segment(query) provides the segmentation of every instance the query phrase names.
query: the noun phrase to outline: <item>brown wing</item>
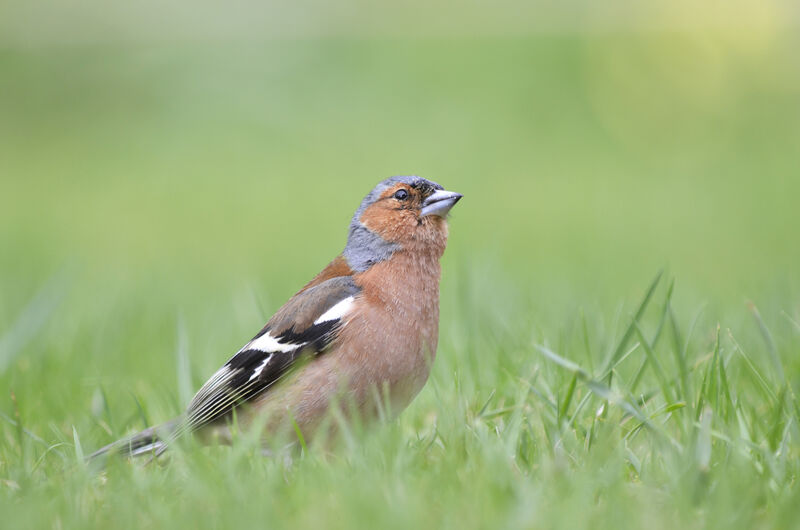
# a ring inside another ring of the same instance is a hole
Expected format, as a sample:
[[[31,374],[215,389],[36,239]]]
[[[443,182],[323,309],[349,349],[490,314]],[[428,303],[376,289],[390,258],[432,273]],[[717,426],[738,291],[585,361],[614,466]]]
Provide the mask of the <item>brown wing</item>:
[[[274,385],[304,355],[316,356],[325,351],[336,338],[344,317],[360,291],[349,275],[330,279],[301,291],[289,300],[268,322],[262,330],[205,383],[192,400],[186,412],[186,429],[193,430],[201,426],[227,417],[235,407],[260,395]]]

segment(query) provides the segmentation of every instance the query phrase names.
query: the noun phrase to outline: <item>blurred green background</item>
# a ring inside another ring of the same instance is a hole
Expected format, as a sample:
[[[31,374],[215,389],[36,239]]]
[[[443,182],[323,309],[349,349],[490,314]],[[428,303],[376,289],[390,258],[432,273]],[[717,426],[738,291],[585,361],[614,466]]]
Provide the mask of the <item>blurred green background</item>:
[[[685,320],[705,307],[709,326],[719,320],[755,328],[745,302],[753,300],[771,326],[778,326],[781,352],[796,352],[796,322],[800,322],[800,59],[800,9],[795,2],[481,2],[341,3],[173,2],[103,3],[85,1],[3,2],[0,7],[0,408],[11,417],[16,406],[35,433],[68,433],[77,423],[88,449],[109,439],[85,417],[97,403],[97,388],[106,386],[114,415],[129,416],[135,393],[156,422],[178,413],[192,391],[247,339],[277,307],[342,249],[351,212],[377,181],[395,174],[419,174],[466,195],[452,214],[450,243],[443,262],[441,356],[465,343],[457,334],[465,325],[504,339],[505,354],[527,359],[532,338],[558,336],[562,323],[584,309],[612,329],[660,268],[677,281],[673,303]],[[175,377],[176,348],[191,358],[191,378]],[[452,357],[433,374],[441,389],[448,389]],[[464,323],[464,307],[475,308]]]
[[[449,265],[493,257],[524,286],[568,284],[591,297],[598,291],[624,292],[664,265],[701,295],[737,300],[775,282],[796,284],[800,126],[797,8],[769,2],[735,3],[719,10],[687,3],[627,4],[419,4],[381,8],[370,4],[289,6],[237,2],[225,7],[214,5],[61,3],[0,7],[0,168],[3,184],[0,206],[3,291],[31,287],[68,261],[97,281],[121,276],[190,286],[258,280],[285,287],[280,299],[342,248],[351,210],[376,181],[392,174],[421,174],[467,195],[454,217]]]

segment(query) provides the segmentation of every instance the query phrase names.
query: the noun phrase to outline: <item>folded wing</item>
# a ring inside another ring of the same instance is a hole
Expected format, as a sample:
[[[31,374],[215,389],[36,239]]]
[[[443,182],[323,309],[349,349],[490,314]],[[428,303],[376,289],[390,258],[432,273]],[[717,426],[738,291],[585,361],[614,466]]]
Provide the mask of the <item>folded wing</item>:
[[[347,315],[360,291],[349,275],[330,279],[300,292],[287,302],[270,320],[263,329],[206,382],[192,400],[187,410],[183,430],[194,430],[201,426],[228,417],[234,408],[266,392],[287,373],[301,357],[313,357],[321,354],[335,342],[338,332],[345,323]]]

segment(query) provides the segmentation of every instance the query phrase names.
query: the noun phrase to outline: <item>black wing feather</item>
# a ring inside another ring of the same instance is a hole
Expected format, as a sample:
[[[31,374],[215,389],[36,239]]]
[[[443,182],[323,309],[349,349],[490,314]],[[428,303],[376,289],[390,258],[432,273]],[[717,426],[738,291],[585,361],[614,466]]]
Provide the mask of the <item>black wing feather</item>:
[[[342,323],[340,318],[316,323],[317,319],[332,307],[346,298],[356,296],[360,290],[349,276],[334,278],[300,292],[287,302],[254,338],[251,342],[229,360],[198,392],[187,409],[185,429],[193,430],[203,425],[227,418],[235,407],[250,400],[266,391],[284,376],[303,355],[317,355],[325,351],[335,339]],[[283,346],[282,351],[266,351],[249,347],[254,341],[268,333]],[[297,345],[296,349],[288,349],[289,345]]]

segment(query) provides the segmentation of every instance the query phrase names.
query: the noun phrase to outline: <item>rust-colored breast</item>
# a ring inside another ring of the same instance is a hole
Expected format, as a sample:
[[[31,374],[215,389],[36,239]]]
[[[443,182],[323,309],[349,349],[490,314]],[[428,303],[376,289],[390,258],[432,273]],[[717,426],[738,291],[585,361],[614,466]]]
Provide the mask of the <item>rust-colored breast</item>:
[[[280,424],[288,410],[308,440],[321,424],[333,401],[341,399],[344,413],[354,404],[367,417],[375,414],[378,399],[384,400],[388,391],[391,416],[400,413],[423,387],[429,375],[438,344],[440,259],[447,240],[446,222],[424,223],[417,236],[386,260],[375,264],[365,271],[354,274],[342,257],[337,258],[302,289],[307,289],[335,276],[350,275],[361,291],[356,297],[351,311],[343,318],[343,326],[329,350],[316,357],[273,392],[266,393],[259,401],[258,408],[269,410]]]
[[[417,255],[400,251],[391,259],[381,263],[354,277],[357,285],[362,288],[361,299],[341,333],[341,351],[337,353],[348,368],[348,377],[356,394],[357,402],[364,403],[370,399],[370,387],[383,391],[388,389],[394,414],[401,412],[425,384],[437,350],[439,311],[439,284],[440,270],[438,257]]]

